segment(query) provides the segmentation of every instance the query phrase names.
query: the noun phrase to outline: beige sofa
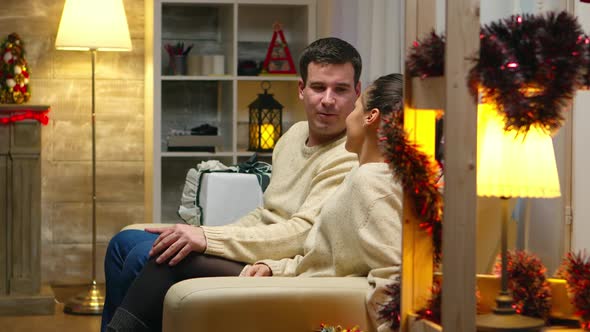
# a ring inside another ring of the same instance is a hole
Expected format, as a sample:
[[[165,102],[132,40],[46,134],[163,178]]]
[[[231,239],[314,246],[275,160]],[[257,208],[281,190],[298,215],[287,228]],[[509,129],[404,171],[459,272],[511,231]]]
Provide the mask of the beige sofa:
[[[369,331],[369,321],[365,304],[365,298],[368,288],[367,278],[281,278],[277,277],[255,278],[221,277],[219,278],[199,278],[182,281],[171,287],[165,298],[163,318],[163,332],[181,332],[196,331],[221,332],[238,331],[242,332],[291,331],[295,332],[319,330],[320,323],[335,324],[350,328],[357,325],[364,331]],[[142,229],[148,226],[169,226],[166,224],[133,224],[123,229]]]

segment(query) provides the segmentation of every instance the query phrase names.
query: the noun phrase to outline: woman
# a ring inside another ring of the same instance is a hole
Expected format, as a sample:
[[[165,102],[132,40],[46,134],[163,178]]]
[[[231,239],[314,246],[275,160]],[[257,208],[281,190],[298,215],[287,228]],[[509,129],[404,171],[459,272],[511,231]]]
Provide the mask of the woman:
[[[358,155],[359,167],[352,171],[330,199],[323,206],[318,219],[310,231],[303,246],[303,255],[279,260],[265,260],[249,265],[228,262],[227,266],[215,268],[225,269],[226,275],[257,276],[344,277],[349,276],[367,276],[373,288],[368,297],[368,308],[373,321],[377,323],[379,306],[387,301],[385,286],[399,277],[401,262],[401,226],[403,191],[401,185],[393,176],[378,145],[378,131],[383,117],[389,113],[401,111],[403,82],[401,74],[392,74],[378,78],[356,102],[354,111],[346,118],[347,134],[346,149]],[[161,328],[163,298],[168,288],[174,283],[188,278],[207,277],[199,272],[210,270],[195,268],[207,264],[208,256],[193,253],[172,268],[150,262],[132,286],[108,327],[108,331],[130,330],[143,331],[157,330]],[[380,322],[379,330],[387,330],[387,322]],[[135,321],[130,321],[127,317],[134,317]]]

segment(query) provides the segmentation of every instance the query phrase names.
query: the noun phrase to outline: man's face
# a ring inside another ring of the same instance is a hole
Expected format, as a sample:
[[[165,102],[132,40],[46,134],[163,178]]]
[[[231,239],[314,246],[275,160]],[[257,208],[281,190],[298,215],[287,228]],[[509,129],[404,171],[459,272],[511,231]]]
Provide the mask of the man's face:
[[[346,129],[345,119],[354,108],[355,102],[360,92],[360,83],[354,84],[354,69],[351,63],[337,64],[321,64],[313,62],[308,65],[307,83],[304,85],[302,80],[299,81],[299,98],[303,101],[306,111],[307,118],[309,125],[309,136],[308,145],[311,146],[327,142],[341,135]]]

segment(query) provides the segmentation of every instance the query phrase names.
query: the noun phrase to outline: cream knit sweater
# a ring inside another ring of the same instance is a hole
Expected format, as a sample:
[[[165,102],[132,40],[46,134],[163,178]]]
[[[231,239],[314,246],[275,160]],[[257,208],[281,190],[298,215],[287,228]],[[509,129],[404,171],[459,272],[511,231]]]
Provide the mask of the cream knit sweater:
[[[400,274],[401,262],[401,230],[403,191],[400,183],[394,180],[391,171],[386,163],[367,163],[352,171],[343,183],[325,204],[316,222],[313,226],[304,244],[303,254],[290,258],[278,260],[263,260],[258,262],[269,266],[274,276],[333,277],[358,276],[367,276],[372,289],[367,296],[368,311],[374,323],[378,321],[379,305],[386,302],[385,286]],[[386,322],[382,322],[379,331],[388,331]]]
[[[255,210],[232,224],[224,226],[202,226],[207,240],[207,247],[205,253],[247,263],[251,263],[264,258],[278,259],[286,257],[292,257],[303,253],[302,246],[309,231],[316,220],[319,211],[326,199],[331,196],[353,167],[358,165],[356,155],[346,151],[344,147],[345,137],[323,145],[307,147],[306,143],[309,134],[307,122],[299,122],[292,126],[279,140],[273,152],[273,169],[270,183],[265,192],[263,207]]]

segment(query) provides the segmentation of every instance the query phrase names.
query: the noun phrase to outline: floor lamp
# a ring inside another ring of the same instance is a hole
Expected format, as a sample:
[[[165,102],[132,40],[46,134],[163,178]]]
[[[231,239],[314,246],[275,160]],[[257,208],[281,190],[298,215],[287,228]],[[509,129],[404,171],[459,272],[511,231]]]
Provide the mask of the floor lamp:
[[[507,262],[507,231],[509,216],[508,199],[513,197],[544,198],[560,197],[560,189],[558,175],[551,136],[540,128],[533,125],[528,132],[518,134],[514,131],[505,131],[503,120],[493,105],[489,104],[480,104],[478,108],[478,135],[477,190],[478,196],[497,197],[502,198],[501,253],[501,290],[496,299],[497,305],[490,314],[477,316],[477,331],[538,331],[544,324],[544,320],[519,315],[512,306],[513,299],[508,289]]]
[[[66,0],[60,22],[56,39],[56,50],[90,51],[92,66],[92,102],[91,115],[92,137],[92,281],[89,290],[72,298],[66,303],[64,311],[68,313],[83,314],[101,314],[104,303],[104,298],[96,286],[96,155],[95,114],[95,68],[97,51],[131,51],[131,42],[124,8],[122,0]]]

